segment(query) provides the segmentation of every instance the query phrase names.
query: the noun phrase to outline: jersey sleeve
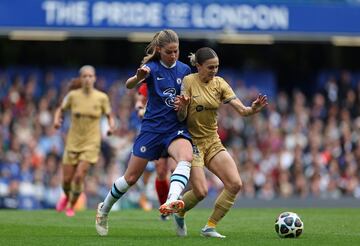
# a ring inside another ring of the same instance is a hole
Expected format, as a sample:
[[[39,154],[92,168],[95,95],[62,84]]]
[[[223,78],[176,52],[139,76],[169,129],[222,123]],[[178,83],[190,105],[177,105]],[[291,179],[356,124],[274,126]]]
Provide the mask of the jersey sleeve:
[[[221,90],[222,93],[221,100],[224,104],[228,103],[232,100],[236,98],[236,95],[233,90],[230,86],[223,78],[219,77]]]
[[[63,99],[61,104],[61,108],[63,111],[67,110],[71,108],[72,94],[74,93],[70,92],[68,93],[67,93]]]
[[[109,98],[105,93],[103,100],[102,101],[103,114],[107,115],[111,113],[111,108]]]
[[[189,77],[187,76],[185,76],[182,82],[181,89],[181,93],[179,94],[184,95],[188,97],[191,97],[191,90],[189,81]]]

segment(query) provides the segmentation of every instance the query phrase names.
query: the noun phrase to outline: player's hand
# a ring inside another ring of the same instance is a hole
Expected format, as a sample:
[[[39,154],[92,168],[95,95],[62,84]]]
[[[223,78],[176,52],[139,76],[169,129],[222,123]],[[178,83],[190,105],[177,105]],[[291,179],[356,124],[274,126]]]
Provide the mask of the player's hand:
[[[264,107],[268,105],[267,98],[267,97],[268,96],[264,95],[259,94],[255,101],[253,102],[251,106],[252,110],[256,113],[262,110]]]
[[[144,116],[145,112],[145,108],[140,108],[137,110],[137,114],[140,119],[142,119]]]
[[[148,75],[150,72],[150,68],[147,66],[145,65],[137,69],[136,76],[137,80],[140,81],[144,80]]]
[[[190,102],[190,97],[183,95],[180,95],[176,96],[174,103],[175,109],[175,111],[178,111],[182,109],[183,108],[188,106]]]
[[[61,127],[63,119],[62,121],[62,118],[58,119],[59,120],[55,119],[53,126],[55,129],[59,129]]]
[[[107,130],[107,134],[105,135],[109,136],[112,136],[113,135],[115,131],[115,127],[111,127]]]

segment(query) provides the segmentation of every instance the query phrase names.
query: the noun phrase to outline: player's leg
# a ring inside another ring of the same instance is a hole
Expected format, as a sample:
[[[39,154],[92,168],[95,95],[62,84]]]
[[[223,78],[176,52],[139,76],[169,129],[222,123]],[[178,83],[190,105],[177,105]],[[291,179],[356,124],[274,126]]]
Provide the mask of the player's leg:
[[[211,159],[207,166],[209,170],[215,174],[224,184],[224,190],[220,194],[216,200],[213,212],[209,218],[207,223],[205,227],[201,230],[201,235],[208,237],[214,237],[222,238],[226,237],[220,234],[215,230],[216,226],[220,220],[224,217],[233,205],[235,201],[237,193],[241,190],[242,184],[238,170],[234,161],[230,155],[227,151],[220,151]]]
[[[66,210],[66,215],[70,217],[75,215],[74,208],[75,205],[84,188],[84,183],[86,175],[91,164],[87,161],[81,160],[77,166],[72,181],[71,194],[70,199],[69,206]]]
[[[64,153],[62,163],[63,161],[62,170],[63,175],[62,180],[62,187],[64,192],[64,196],[60,197],[60,198],[56,206],[56,210],[60,212],[64,210],[65,210],[70,199],[71,191],[71,186],[72,180],[76,170],[77,157],[77,153],[69,153],[69,152],[65,150]]]
[[[76,168],[76,165],[67,164],[63,164],[62,168],[63,172],[63,178],[62,187],[64,192],[64,196],[61,196],[56,206],[56,210],[59,212],[65,210],[70,199],[71,189],[71,185],[72,177],[74,176]]]
[[[108,215],[114,203],[120,199],[133,184],[135,184],[142,174],[147,164],[148,160],[146,159],[135,156],[132,154],[129,161],[127,170],[126,170],[124,175],[116,180],[112,186],[104,201],[99,204],[98,207],[96,217],[96,229],[99,235],[103,236],[107,235],[108,231]]]
[[[160,205],[165,203],[166,201],[169,190],[169,182],[168,178],[169,174],[169,165],[173,165],[176,166],[176,162],[170,157],[161,157],[161,158],[155,161],[156,172],[155,187],[157,193],[158,199]],[[165,214],[161,214],[159,218],[163,221],[165,221],[169,220],[169,216]]]
[[[179,236],[187,236],[187,230],[185,222],[185,213],[194,207],[202,200],[207,196],[208,188],[206,179],[203,167],[199,166],[192,166],[190,176],[190,181],[192,189],[186,192],[183,196],[182,200],[184,201],[185,205],[184,209],[174,214],[174,218],[176,229],[176,234]]]
[[[208,185],[206,179],[206,178],[203,167],[193,166],[191,169],[190,178],[191,188],[192,189],[184,193],[182,200],[184,201],[185,205],[184,209],[179,212],[180,215],[184,217],[185,213],[194,207],[207,196],[208,190]]]
[[[174,171],[171,176],[170,181],[170,185],[168,197],[166,202],[160,206],[159,210],[163,214],[168,214],[175,213],[179,211],[184,208],[184,202],[181,200],[179,200],[179,196],[186,186],[188,182],[190,174],[192,155],[193,151],[192,146],[189,140],[184,138],[177,138],[171,142],[168,148],[168,152],[170,156],[176,160],[177,165]]]
[[[169,189],[168,172],[168,165],[167,160],[169,159],[173,160],[171,158],[161,157],[161,158],[155,161],[156,175],[155,183],[155,187],[160,205],[166,202],[167,197]],[[164,220],[168,217],[167,216],[163,216]]]
[[[149,183],[149,178],[150,180],[152,174],[155,169],[155,165],[154,162],[150,161],[151,162],[148,162],[142,176],[142,184],[138,186],[141,190],[141,193],[139,201],[139,206],[145,211],[149,211],[152,209],[152,205],[151,202],[148,201],[146,192],[148,183]]]

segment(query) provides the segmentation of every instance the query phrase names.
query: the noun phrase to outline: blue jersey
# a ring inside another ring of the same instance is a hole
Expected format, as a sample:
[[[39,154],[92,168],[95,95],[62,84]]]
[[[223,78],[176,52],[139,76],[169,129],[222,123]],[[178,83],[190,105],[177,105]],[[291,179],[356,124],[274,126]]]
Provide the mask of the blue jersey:
[[[185,122],[179,122],[177,118],[177,113],[174,109],[174,102],[176,95],[180,95],[181,86],[183,78],[191,72],[191,70],[189,66],[179,61],[177,61],[175,65],[169,68],[165,66],[158,61],[151,61],[146,64],[151,70],[149,75],[146,79],[148,89],[148,93],[146,111],[142,122],[141,131],[146,132],[165,133],[180,129],[186,128]]]

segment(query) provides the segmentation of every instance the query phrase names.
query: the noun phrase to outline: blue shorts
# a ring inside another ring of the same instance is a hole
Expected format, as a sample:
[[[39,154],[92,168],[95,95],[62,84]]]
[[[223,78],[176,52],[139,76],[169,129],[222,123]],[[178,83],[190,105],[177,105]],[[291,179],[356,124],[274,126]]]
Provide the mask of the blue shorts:
[[[192,142],[189,132],[185,129],[181,129],[170,133],[162,133],[144,132],[140,132],[135,141],[133,148],[133,153],[135,156],[143,158],[149,160],[155,160],[159,159],[162,155],[163,151],[167,151],[168,148],[172,141],[178,138],[183,138],[188,140]]]

